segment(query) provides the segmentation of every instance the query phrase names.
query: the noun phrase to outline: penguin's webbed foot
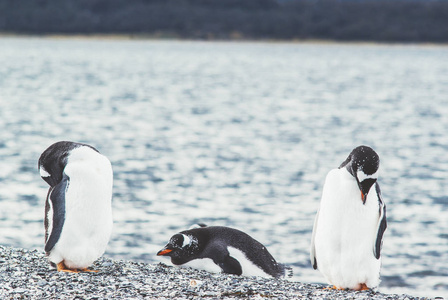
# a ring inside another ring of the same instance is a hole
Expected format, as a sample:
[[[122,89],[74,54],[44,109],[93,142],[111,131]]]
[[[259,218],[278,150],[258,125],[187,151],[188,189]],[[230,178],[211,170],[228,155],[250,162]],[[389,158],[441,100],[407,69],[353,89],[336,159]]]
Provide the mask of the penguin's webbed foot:
[[[360,288],[357,290],[362,291],[369,290],[369,289],[365,283],[361,283],[363,284],[360,284]]]
[[[345,290],[345,288],[337,287],[334,285],[331,287],[323,288],[326,290]]]
[[[96,270],[93,270],[85,268],[83,269],[79,269],[81,273],[82,272],[94,272],[95,273],[100,271]]]
[[[363,291],[370,290],[370,288],[364,283],[360,283],[358,287],[353,290],[359,291]],[[348,288],[344,288],[338,287],[334,285],[331,287],[323,288],[326,290],[349,290]]]
[[[80,269],[71,269],[66,266],[62,260],[61,262],[56,265],[57,271],[60,271],[70,273],[88,272],[98,272],[98,270],[91,270],[86,268]]]
[[[70,273],[77,273],[80,272],[76,269],[71,269],[66,266],[62,260],[61,262],[56,265],[57,271],[65,272]]]

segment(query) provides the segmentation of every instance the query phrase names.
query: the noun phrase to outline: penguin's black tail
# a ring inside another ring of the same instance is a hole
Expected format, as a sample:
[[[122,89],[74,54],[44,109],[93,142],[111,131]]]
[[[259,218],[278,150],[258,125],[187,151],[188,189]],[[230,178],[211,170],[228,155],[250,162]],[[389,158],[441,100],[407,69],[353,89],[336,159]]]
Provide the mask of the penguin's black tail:
[[[198,223],[194,224],[189,227],[189,230],[199,228],[207,227],[208,226],[204,223]]]
[[[292,267],[287,266],[283,267],[285,268],[285,275],[286,277],[291,278],[293,275],[293,271]]]
[[[292,267],[282,264],[279,264],[280,268],[281,268],[281,272],[282,276],[290,278],[293,276],[293,271]]]

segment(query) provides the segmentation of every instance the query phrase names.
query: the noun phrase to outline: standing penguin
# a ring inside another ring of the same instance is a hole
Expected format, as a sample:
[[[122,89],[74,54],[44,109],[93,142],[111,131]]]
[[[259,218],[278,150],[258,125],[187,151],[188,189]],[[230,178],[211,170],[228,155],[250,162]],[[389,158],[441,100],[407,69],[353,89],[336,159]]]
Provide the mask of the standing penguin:
[[[220,272],[238,275],[270,277],[269,276],[278,278],[285,275],[285,266],[276,262],[276,261],[263,245],[242,231],[227,227],[215,226],[206,226],[202,224],[201,227],[187,230],[174,235],[166,246],[156,254],[160,256],[167,256],[171,257],[171,262],[175,265],[179,265],[201,269],[213,272]]]
[[[329,283],[333,285],[335,289],[345,289],[364,290],[378,286],[380,276],[382,239],[387,226],[386,219],[386,207],[382,199],[379,185],[377,181],[379,164],[379,156],[372,148],[365,146],[359,146],[353,150],[345,161],[336,169],[331,170],[326,177],[320,207],[316,216],[312,235],[310,259],[314,269],[319,269]]]
[[[38,163],[40,175],[50,186],[47,196],[45,208],[45,250],[50,262],[55,265],[58,271],[74,272],[85,271],[91,271],[86,268],[103,254],[109,241],[112,228],[112,210],[111,205],[113,174],[110,161],[90,145],[66,141],[61,141],[52,145],[41,154]]]

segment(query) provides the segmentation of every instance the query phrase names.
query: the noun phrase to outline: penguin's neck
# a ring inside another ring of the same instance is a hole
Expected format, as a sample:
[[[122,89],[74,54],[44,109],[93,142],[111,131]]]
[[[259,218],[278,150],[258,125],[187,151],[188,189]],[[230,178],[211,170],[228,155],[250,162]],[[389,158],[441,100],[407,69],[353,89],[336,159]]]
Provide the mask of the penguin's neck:
[[[340,169],[332,169],[327,176],[323,193],[322,197],[322,201],[327,204],[324,206],[331,207],[339,207],[349,205],[349,206],[361,204],[362,205],[361,197],[361,193],[355,179],[344,167]]]

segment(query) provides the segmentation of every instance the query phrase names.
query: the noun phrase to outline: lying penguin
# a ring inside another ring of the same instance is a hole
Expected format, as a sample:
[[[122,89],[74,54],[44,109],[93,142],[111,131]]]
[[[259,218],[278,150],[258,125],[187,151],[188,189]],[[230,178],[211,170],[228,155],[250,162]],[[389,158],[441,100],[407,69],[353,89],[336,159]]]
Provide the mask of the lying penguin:
[[[38,163],[39,170],[41,176],[50,186],[47,196],[45,208],[45,250],[49,260],[59,271],[71,272],[88,271],[87,267],[103,254],[110,238],[112,227],[112,210],[111,206],[113,174],[110,161],[91,146],[84,144],[65,141],[61,141],[52,145],[41,154]]]
[[[172,236],[168,244],[156,254],[159,256],[170,256],[172,264],[206,270],[215,273],[221,272],[230,274],[250,276],[274,277],[277,278],[285,276],[285,269],[290,269],[281,264],[276,261],[263,245],[245,233],[236,229],[219,226],[208,226],[201,224],[192,229],[186,230]]]

